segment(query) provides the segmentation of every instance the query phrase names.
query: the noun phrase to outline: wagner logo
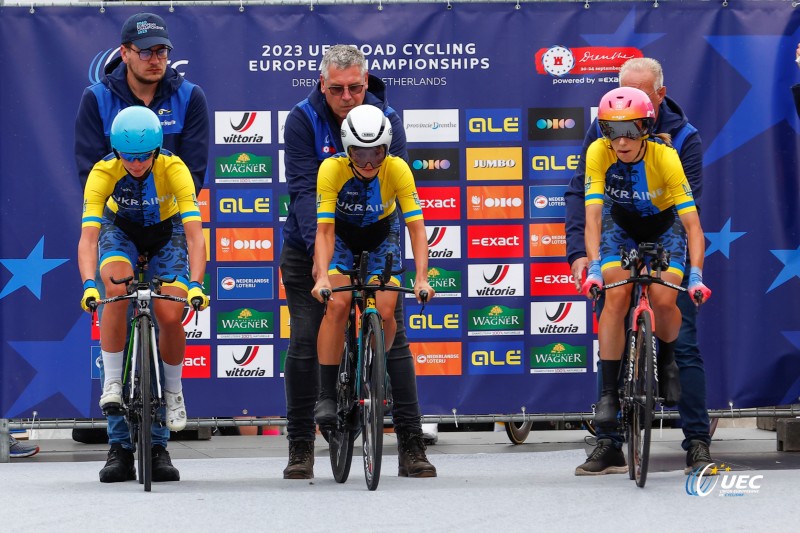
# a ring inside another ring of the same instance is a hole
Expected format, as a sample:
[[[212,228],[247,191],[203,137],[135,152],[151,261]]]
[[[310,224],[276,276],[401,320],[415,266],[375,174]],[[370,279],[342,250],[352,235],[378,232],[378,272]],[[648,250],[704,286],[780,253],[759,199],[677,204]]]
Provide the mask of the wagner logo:
[[[216,111],[215,116],[215,144],[271,144],[271,111],[242,111],[226,112]]]
[[[273,239],[273,228],[217,228],[216,233],[216,261],[270,261],[274,260]]]
[[[460,342],[410,342],[409,347],[415,362],[415,370],[417,376],[457,376],[462,375],[461,365],[462,351],[462,347]]]
[[[429,255],[429,259],[440,259],[461,258],[461,226],[425,226],[428,241]],[[408,231],[406,228],[406,242],[405,251],[406,257],[413,257],[413,252]]]
[[[498,219],[517,219],[524,218],[524,191],[523,186],[468,186],[467,191],[467,199],[468,203],[467,218],[475,220]]]
[[[419,198],[425,220],[458,220],[461,218],[460,211],[460,189],[457,187],[419,187],[418,192]]]
[[[207,379],[211,377],[211,347],[207,345],[186,345],[181,378],[190,378]]]
[[[552,179],[564,179],[564,181],[569,181],[577,168],[580,160],[581,147],[576,146],[572,147],[554,147],[550,148],[542,147],[537,147],[529,149],[529,158],[530,164],[529,173],[529,177],[535,180]]]
[[[522,111],[518,109],[466,109],[467,128],[466,137],[468,141],[522,141],[520,124]]]
[[[564,219],[566,212],[566,205],[564,197],[567,187],[566,185],[541,185],[529,187],[529,199],[530,205],[529,210],[531,219],[550,218],[557,218]]]
[[[407,305],[407,334],[410,339],[425,339],[432,338],[436,339],[459,338],[461,333],[460,326],[461,307],[452,305],[426,306],[424,310],[418,305]]]
[[[572,107],[568,108],[528,108],[528,140],[535,141],[564,140],[582,140],[585,134],[584,107]]]
[[[225,339],[273,338],[274,334],[273,313],[260,311],[252,308],[243,308],[228,312],[218,312],[217,317],[217,339]]]
[[[493,264],[491,265],[468,265],[469,297],[491,297],[524,296],[523,264]]]
[[[500,148],[466,148],[467,180],[521,180],[523,175],[522,147],[504,147]]]
[[[492,226],[467,226],[468,258],[523,258],[523,225],[494,225]]]
[[[532,263],[530,271],[531,275],[531,296],[571,296],[575,294],[575,282],[568,264],[564,263]]]
[[[586,301],[561,302],[531,302],[531,334],[536,335],[569,334],[586,334]]]
[[[433,149],[426,148],[422,149],[408,149],[410,167],[411,167],[416,182],[441,180],[442,181],[457,181],[460,177],[460,171],[459,150],[454,148],[447,148]]]
[[[570,344],[562,342],[558,342],[541,347],[532,347],[530,354],[530,374],[576,373],[587,373],[587,367],[586,346],[574,346]]]
[[[256,223],[261,222],[271,222],[273,218],[271,207],[271,197],[272,191],[263,187],[262,189],[251,189],[217,190],[218,212],[217,221],[222,222]]]
[[[481,309],[473,309],[468,311],[468,336],[491,336],[524,335],[524,310],[512,308],[497,304],[485,307]]]
[[[469,362],[468,373],[477,375],[494,374],[522,374],[524,370],[522,358],[524,347],[524,342],[505,342],[479,343],[468,343]]]
[[[274,377],[273,345],[223,345],[217,347],[217,378],[255,378]]]
[[[529,257],[557,257],[566,256],[566,244],[565,223],[549,223],[547,224],[530,224],[529,227]]]
[[[210,307],[200,311],[195,311],[191,306],[186,306],[183,311],[181,323],[184,329],[187,340],[204,339],[210,339]]]
[[[462,285],[462,278],[461,271],[457,270],[448,270],[441,267],[430,267],[428,270],[428,281],[430,285],[436,292],[436,298],[457,297],[461,297]],[[407,271],[407,275],[404,278],[406,287],[413,288],[415,280],[416,271]],[[406,298],[414,298],[414,294],[406,294]]]
[[[215,183],[272,183],[272,158],[268,156],[260,156],[250,153],[241,152],[235,153],[227,157],[220,157],[215,159]]]

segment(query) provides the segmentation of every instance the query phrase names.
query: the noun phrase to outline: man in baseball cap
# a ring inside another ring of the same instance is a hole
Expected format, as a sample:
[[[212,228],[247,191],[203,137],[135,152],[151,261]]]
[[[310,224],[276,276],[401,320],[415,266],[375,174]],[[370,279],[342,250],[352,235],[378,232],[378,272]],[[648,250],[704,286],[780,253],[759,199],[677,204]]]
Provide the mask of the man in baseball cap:
[[[121,35],[121,44],[131,43],[140,49],[149,49],[154,46],[159,45],[163,45],[169,48],[173,48],[172,44],[169,39],[168,33],[165,21],[160,16],[150,13],[138,13],[127,19],[122,28]]]

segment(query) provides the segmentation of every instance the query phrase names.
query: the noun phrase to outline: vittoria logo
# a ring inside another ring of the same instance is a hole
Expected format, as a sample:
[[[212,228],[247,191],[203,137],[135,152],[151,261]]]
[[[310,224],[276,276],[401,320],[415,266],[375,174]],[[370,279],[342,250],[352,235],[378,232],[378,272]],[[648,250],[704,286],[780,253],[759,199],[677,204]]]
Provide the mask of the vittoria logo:
[[[536,335],[559,334],[586,334],[586,301],[563,301],[561,302],[531,302],[531,334]]]
[[[223,112],[217,111],[215,115],[215,144],[271,144],[271,111],[249,111]]]
[[[461,226],[426,226],[426,231],[428,242],[429,254],[429,258],[434,259],[438,259],[461,258]],[[405,251],[407,257],[412,257],[413,253],[409,235],[406,230],[406,244]]]

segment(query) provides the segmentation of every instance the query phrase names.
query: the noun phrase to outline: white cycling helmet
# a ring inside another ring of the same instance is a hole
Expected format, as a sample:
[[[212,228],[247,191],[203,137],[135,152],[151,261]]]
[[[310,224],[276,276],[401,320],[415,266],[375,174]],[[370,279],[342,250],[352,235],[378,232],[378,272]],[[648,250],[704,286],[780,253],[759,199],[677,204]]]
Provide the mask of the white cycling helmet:
[[[353,164],[360,168],[364,168],[368,162],[375,168],[381,164],[388,153],[392,140],[392,129],[390,120],[377,107],[370,105],[360,105],[349,112],[342,124],[341,131],[341,136],[344,149]],[[351,148],[366,149],[384,147],[380,160],[376,160],[377,150],[351,150]]]

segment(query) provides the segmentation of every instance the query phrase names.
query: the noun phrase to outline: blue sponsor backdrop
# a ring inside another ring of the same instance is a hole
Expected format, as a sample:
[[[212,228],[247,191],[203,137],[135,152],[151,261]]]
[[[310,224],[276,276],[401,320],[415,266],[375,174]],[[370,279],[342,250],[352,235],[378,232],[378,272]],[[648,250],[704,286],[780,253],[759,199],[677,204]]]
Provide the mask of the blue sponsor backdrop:
[[[800,78],[793,59],[800,32],[800,16],[789,2],[736,2],[727,4],[691,1],[653,6],[640,3],[560,3],[454,4],[450,11],[441,4],[342,5],[245,7],[147,7],[166,18],[174,45],[171,64],[205,89],[211,109],[214,139],[230,137],[230,120],[215,122],[213,112],[242,116],[250,112],[269,112],[269,143],[245,145],[212,144],[207,188],[210,192],[211,304],[226,312],[248,302],[223,302],[222,270],[242,267],[234,263],[215,263],[215,226],[223,221],[219,199],[239,196],[248,210],[260,185],[272,203],[287,193],[282,168],[282,121],[286,111],[306,96],[317,76],[324,45],[340,42],[361,44],[371,62],[371,72],[386,80],[390,104],[400,111],[421,109],[432,122],[428,141],[408,145],[427,161],[461,159],[432,172],[425,186],[466,185],[466,156],[466,148],[518,147],[523,155],[521,180],[469,181],[470,185],[526,185],[529,219],[563,221],[563,207],[557,205],[569,174],[563,171],[540,180],[531,162],[541,154],[560,164],[573,152],[600,96],[617,84],[614,68],[624,56],[647,55],[663,61],[669,95],[680,103],[704,139],[705,179],[702,219],[707,238],[706,279],[715,296],[700,314],[700,338],[706,364],[710,408],[747,407],[796,402],[800,391],[800,314],[793,302],[800,301],[800,235],[797,145],[799,124],[788,88]],[[73,124],[81,92],[115,54],[122,22],[138,8],[110,5],[102,12],[96,7],[2,7],[0,21],[0,51],[0,70],[5,74],[0,89],[0,192],[0,416],[98,417],[99,380],[92,380],[97,341],[90,340],[90,317],[79,309],[80,281],[75,260],[82,198],[73,157]],[[467,228],[461,230],[461,259],[439,258],[431,265],[462,273],[462,299],[434,300],[426,309],[428,319],[411,322],[413,339],[461,343],[461,376],[420,376],[420,397],[425,414],[511,412],[587,411],[594,395],[593,339],[589,305],[581,318],[587,326],[587,335],[532,335],[546,325],[546,316],[530,317],[530,296],[497,299],[497,304],[526,310],[524,333],[494,342],[495,361],[506,360],[506,345],[522,347],[520,375],[476,375],[469,354],[484,342],[468,341],[465,303],[471,254]],[[211,378],[185,380],[190,416],[272,415],[285,413],[282,378],[217,378],[217,346],[231,342],[216,340],[216,311],[212,306],[211,341],[190,340],[190,344],[211,344]],[[244,151],[273,160],[272,184],[214,183],[214,161]],[[587,372],[530,374],[531,349],[561,342],[587,348]],[[260,304],[275,315],[274,368],[287,343],[277,288],[277,260],[265,264],[271,283],[232,294],[244,298],[272,298]],[[457,109],[459,141],[435,142],[437,110]],[[276,260],[280,250],[280,223],[270,204],[269,218],[228,219],[239,227],[274,227]],[[466,196],[461,196],[462,218],[436,224],[466,226]],[[452,336],[441,329],[456,312],[458,329]],[[543,302],[581,301],[576,297],[534,299]],[[530,274],[527,247],[521,262],[526,279]],[[508,263],[508,258],[481,258],[478,263]],[[534,259],[559,263],[564,258]]]

